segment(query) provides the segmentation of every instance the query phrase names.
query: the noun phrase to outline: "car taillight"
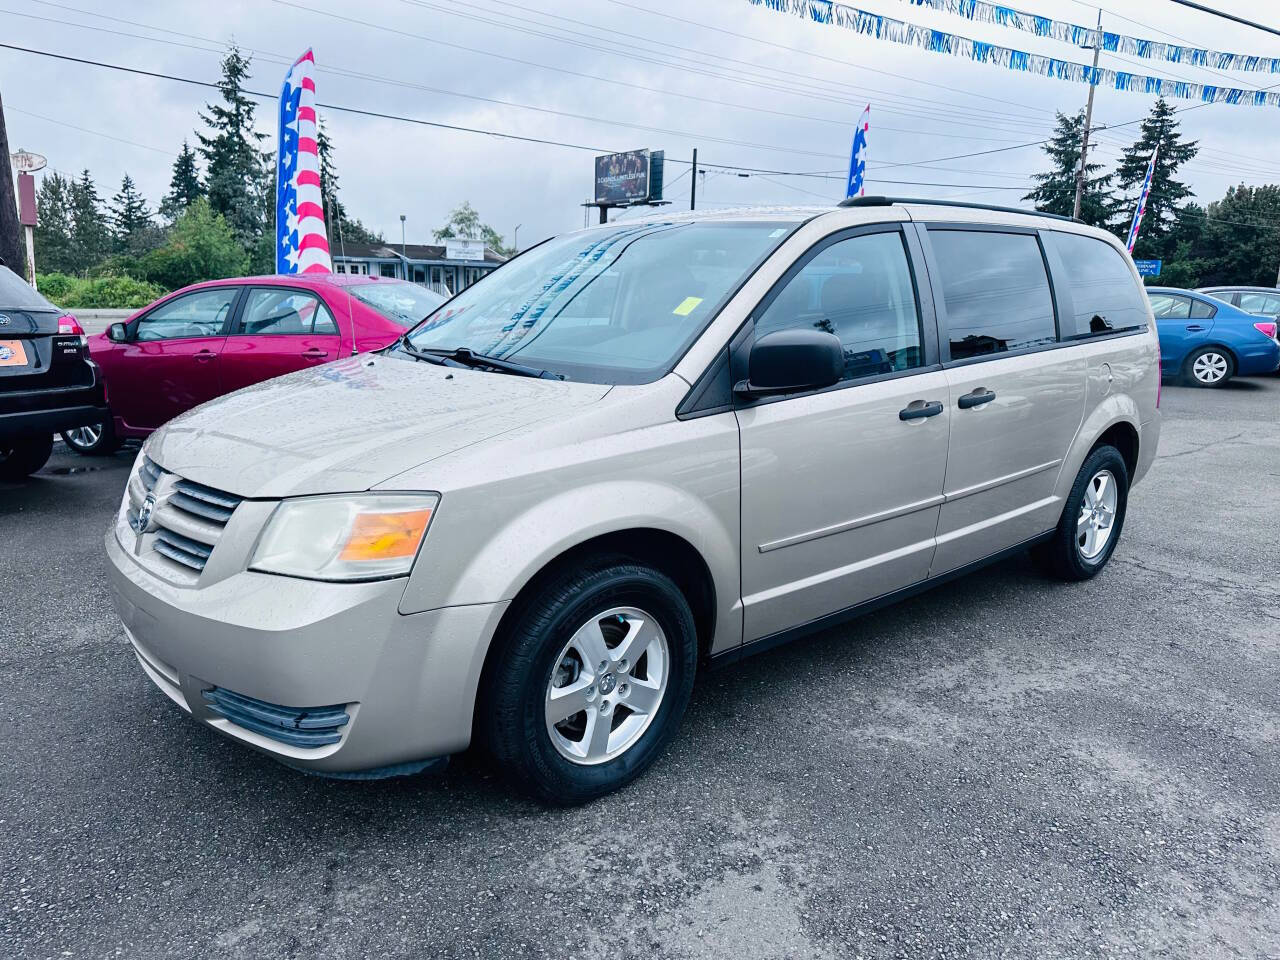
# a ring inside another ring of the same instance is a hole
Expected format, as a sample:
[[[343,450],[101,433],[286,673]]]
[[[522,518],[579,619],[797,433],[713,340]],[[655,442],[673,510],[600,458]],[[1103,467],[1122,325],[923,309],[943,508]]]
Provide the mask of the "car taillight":
[[[58,333],[64,335],[86,336],[84,330],[73,315],[67,314],[59,318],[58,325]]]
[[[1255,328],[1271,339],[1277,339],[1277,322],[1256,322],[1253,324]]]

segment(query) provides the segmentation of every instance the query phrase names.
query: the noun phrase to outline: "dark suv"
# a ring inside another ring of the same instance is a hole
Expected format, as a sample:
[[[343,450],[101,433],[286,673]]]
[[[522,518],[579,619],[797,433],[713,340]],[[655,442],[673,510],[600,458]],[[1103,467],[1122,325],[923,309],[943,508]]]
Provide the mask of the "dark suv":
[[[50,457],[54,432],[100,422],[106,412],[103,383],[98,367],[89,359],[84,334],[77,321],[44,298],[9,269],[0,264],[0,480],[19,480],[41,468]]]

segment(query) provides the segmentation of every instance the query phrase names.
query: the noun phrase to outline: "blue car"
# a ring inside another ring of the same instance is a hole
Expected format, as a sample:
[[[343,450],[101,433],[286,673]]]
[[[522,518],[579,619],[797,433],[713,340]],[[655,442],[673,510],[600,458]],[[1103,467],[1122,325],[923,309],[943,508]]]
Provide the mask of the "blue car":
[[[1157,323],[1161,353],[1162,374],[1167,377],[1177,377],[1192,386],[1219,387],[1232,377],[1268,374],[1280,368],[1280,344],[1277,340],[1277,324],[1204,294],[1178,288],[1148,287],[1147,292]]]

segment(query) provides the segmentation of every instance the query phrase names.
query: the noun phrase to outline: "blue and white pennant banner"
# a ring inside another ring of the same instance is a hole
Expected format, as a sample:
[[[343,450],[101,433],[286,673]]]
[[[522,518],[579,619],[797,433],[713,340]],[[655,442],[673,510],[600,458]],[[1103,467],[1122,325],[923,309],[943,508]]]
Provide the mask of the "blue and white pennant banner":
[[[1050,38],[1080,47],[1094,47],[1098,40],[1098,31],[1094,28],[1029,13],[983,0],[903,0],[910,4],[964,17],[972,21],[990,23]],[[1234,70],[1280,74],[1280,58],[1217,51],[1112,33],[1104,30],[1101,34],[1101,47],[1104,52],[1124,54],[1146,59],[1224,70]]]
[[[1280,92],[1203,84],[1094,67],[1090,65],[1022,51],[919,26],[827,0],[747,0],[752,4],[787,13],[821,24],[842,27],[864,36],[1037,75],[1174,99],[1213,103],[1280,107]]]

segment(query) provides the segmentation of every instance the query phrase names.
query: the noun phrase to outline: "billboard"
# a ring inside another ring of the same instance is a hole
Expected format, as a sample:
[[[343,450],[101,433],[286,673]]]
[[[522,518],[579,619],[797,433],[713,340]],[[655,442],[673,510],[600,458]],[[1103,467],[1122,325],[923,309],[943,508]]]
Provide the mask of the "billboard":
[[[596,203],[624,205],[646,201],[650,198],[650,150],[644,149],[595,157],[595,179],[594,198]]]

